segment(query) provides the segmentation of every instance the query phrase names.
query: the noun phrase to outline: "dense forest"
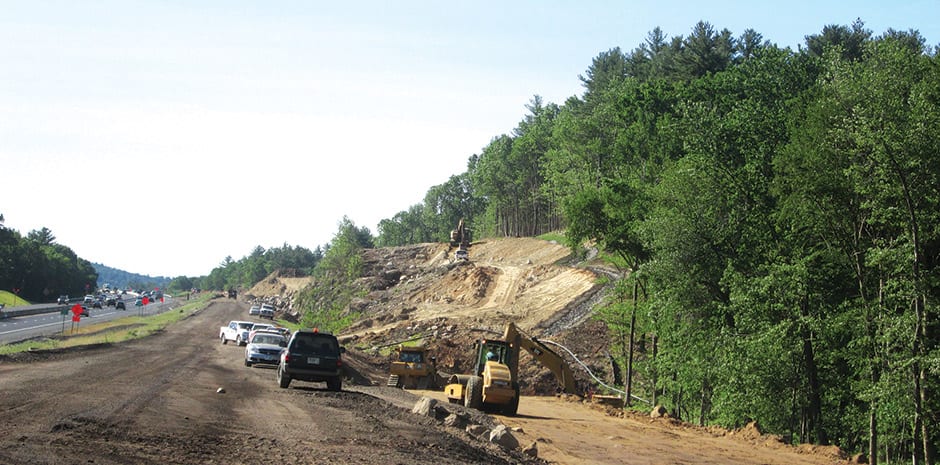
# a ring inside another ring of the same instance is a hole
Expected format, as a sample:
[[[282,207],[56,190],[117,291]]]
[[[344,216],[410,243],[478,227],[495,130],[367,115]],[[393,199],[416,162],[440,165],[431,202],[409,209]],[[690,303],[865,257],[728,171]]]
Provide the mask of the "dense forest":
[[[238,289],[246,290],[276,270],[293,273],[303,276],[311,274],[323,256],[323,250],[319,247],[312,251],[301,246],[291,246],[285,243],[282,247],[276,247],[265,249],[259,245],[254,248],[250,254],[238,260],[234,260],[229,256],[206,276],[196,278],[181,276],[173,279],[170,284],[171,289],[175,288],[187,290],[193,288],[199,288],[219,290]]]
[[[55,301],[61,294],[80,295],[96,288],[98,274],[91,263],[79,257],[69,248],[56,242],[56,238],[50,230],[46,228],[29,232],[26,236],[22,236],[18,231],[5,227],[3,215],[0,213],[0,289],[11,291],[28,301],[39,302]]]
[[[738,36],[700,21],[688,35],[669,38],[657,27],[629,53],[615,47],[596,56],[581,79],[585,91],[560,105],[534,97],[512,134],[499,135],[469,160],[467,171],[429,189],[423,202],[380,222],[375,243],[380,246],[446,240],[448,231],[463,217],[478,236],[531,236],[562,229],[573,248],[592,243],[607,253],[625,276],[599,314],[619,340],[621,361],[627,369],[627,391],[668,407],[679,419],[735,427],[756,419],[764,430],[794,441],[830,444],[870,454],[869,461],[933,463],[940,440],[940,342],[937,301],[940,294],[940,65],[936,52],[917,31],[889,30],[876,37],[860,20],[849,26],[831,25],[809,36],[797,51],[776,46],[751,29]]]
[[[132,289],[134,290],[167,289],[171,279],[167,277],[143,275],[129,272],[111,267],[103,264],[92,262],[92,265],[96,271],[98,276],[97,287],[102,287],[107,286],[113,289]]]

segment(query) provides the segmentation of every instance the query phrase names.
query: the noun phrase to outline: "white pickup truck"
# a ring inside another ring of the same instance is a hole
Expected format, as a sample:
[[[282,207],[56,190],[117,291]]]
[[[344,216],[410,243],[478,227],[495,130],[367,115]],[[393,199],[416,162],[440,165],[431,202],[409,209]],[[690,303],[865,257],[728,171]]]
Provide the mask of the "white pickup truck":
[[[251,328],[254,323],[249,321],[233,320],[226,326],[222,326],[220,329],[219,337],[222,344],[227,344],[228,341],[234,341],[240,346],[248,344],[248,334]]]

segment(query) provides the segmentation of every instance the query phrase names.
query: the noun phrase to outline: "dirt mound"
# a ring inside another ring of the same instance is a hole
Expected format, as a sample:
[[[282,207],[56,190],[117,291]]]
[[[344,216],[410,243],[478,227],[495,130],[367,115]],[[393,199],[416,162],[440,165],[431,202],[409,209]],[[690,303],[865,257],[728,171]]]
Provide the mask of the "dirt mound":
[[[311,284],[313,280],[310,276],[299,276],[298,273],[288,270],[277,270],[245,292],[247,298],[254,297],[259,298],[279,296],[283,298],[291,297],[304,288]]]

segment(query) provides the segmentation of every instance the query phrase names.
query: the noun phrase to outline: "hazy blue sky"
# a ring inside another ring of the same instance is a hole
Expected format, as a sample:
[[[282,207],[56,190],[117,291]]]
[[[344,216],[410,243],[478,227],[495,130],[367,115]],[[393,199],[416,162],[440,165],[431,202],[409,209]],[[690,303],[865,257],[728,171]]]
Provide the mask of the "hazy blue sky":
[[[237,260],[259,245],[268,248],[288,244],[314,248],[330,241],[344,215],[375,233],[378,221],[420,202],[428,188],[466,170],[466,161],[497,135],[510,132],[525,115],[525,104],[536,94],[556,104],[582,92],[579,77],[599,53],[617,46],[631,51],[658,25],[669,37],[688,34],[700,19],[737,36],[750,27],[775,44],[796,48],[828,24],[848,25],[859,17],[876,36],[888,29],[918,29],[931,45],[940,43],[938,1],[775,2],[767,7],[760,2],[498,1],[158,1],[0,0],[0,210],[7,226],[24,233],[44,227],[83,258],[136,273],[173,276],[206,274],[227,256]]]

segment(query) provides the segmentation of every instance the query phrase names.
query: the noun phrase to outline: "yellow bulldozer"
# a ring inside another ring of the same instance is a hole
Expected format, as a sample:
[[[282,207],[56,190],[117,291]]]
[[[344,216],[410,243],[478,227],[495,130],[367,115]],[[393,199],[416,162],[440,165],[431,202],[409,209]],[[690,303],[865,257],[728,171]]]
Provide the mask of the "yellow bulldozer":
[[[399,345],[395,352],[395,358],[390,364],[390,374],[386,385],[406,389],[425,389],[437,387],[437,375],[434,357],[429,357],[427,348],[420,346],[409,346]]]
[[[511,321],[506,327],[502,339],[483,339],[476,342],[476,358],[474,372],[470,374],[452,375],[444,389],[450,403],[461,404],[474,409],[499,412],[511,416],[517,413],[519,403],[520,391],[518,380],[519,347],[526,349],[533,357],[552,371],[566,393],[576,394],[576,387],[572,371],[563,358],[537,339],[523,334]]]

